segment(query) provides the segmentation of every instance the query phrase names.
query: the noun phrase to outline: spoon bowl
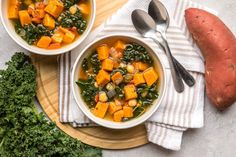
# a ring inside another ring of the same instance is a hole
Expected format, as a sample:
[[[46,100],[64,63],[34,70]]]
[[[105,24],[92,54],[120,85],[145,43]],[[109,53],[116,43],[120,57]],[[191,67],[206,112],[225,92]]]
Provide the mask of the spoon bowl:
[[[162,32],[166,32],[166,31],[169,26],[170,19],[169,16],[168,12],[164,5],[158,0],[152,0],[149,5],[148,12],[151,17],[152,17],[155,22],[156,28],[156,30],[158,30]]]
[[[156,32],[160,33],[165,45],[166,45],[167,49],[171,50],[170,49],[168,45],[166,34],[168,27],[169,27],[170,19],[168,12],[165,6],[158,0],[152,0],[149,5],[148,12],[154,21],[156,26]],[[173,60],[179,71],[183,79],[188,86],[191,87],[195,84],[195,80],[187,70],[173,57]]]
[[[169,47],[166,46],[166,40],[163,39],[164,43],[165,44],[160,43],[157,37],[156,32],[156,26],[155,22],[149,14],[142,10],[138,9],[137,9],[133,11],[131,16],[133,24],[136,29],[142,36],[146,38],[150,38],[154,40],[157,44],[161,46],[164,51],[166,52],[167,56],[170,66],[171,73],[172,75],[173,81],[176,91],[180,93],[184,91],[184,85],[181,78],[180,74],[175,63],[174,64],[174,59],[169,48]]]
[[[155,33],[155,25],[156,25],[154,20],[144,11],[139,9],[137,9],[133,11],[131,15],[132,21],[134,25],[134,26],[139,33],[144,37],[149,38],[152,36],[151,34]]]

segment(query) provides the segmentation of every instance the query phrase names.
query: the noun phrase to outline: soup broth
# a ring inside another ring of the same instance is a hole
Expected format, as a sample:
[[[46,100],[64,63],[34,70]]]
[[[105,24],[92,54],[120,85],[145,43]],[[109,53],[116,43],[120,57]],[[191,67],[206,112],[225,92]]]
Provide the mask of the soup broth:
[[[117,122],[124,122],[140,116],[148,110],[148,109],[158,97],[158,93],[159,75],[157,71],[152,58],[143,46],[139,45],[136,43],[132,43],[120,40],[112,41],[106,43],[102,43],[91,52],[88,52],[88,56],[84,58],[80,66],[79,80],[76,82],[80,89],[82,97],[93,114],[98,117]]]

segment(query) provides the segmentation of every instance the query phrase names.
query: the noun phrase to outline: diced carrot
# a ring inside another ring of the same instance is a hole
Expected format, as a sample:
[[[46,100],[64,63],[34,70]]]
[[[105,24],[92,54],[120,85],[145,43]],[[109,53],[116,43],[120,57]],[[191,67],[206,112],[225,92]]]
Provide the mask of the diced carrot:
[[[48,49],[57,49],[61,48],[61,44],[59,43],[51,43],[48,47]]]

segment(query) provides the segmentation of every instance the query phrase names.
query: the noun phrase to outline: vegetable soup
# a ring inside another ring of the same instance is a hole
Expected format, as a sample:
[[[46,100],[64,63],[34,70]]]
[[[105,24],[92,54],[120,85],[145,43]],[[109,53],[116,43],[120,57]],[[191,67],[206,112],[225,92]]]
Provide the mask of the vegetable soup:
[[[159,76],[154,64],[152,58],[144,47],[135,43],[126,42],[121,40],[117,40],[114,42],[101,44],[90,52],[88,52],[88,56],[84,58],[81,64],[78,81],[76,82],[80,89],[81,95],[83,99],[86,103],[90,110],[95,116],[117,122],[123,122],[140,116],[147,111],[149,107],[158,97],[158,92]]]
[[[87,26],[87,22],[91,11],[89,0],[9,0],[8,14],[8,18],[12,21],[15,28],[16,33],[30,45],[34,45],[40,48],[47,49],[58,49],[65,45],[69,44],[73,42],[82,35],[85,30]]]

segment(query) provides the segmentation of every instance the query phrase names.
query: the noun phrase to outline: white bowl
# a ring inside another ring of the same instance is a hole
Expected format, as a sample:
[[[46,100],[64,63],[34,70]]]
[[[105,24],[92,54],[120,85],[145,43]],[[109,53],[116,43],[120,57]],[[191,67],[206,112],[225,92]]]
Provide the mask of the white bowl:
[[[71,50],[78,46],[88,35],[91,30],[94,23],[96,11],[96,1],[94,0],[89,0],[91,5],[91,13],[88,22],[87,27],[84,33],[77,39],[72,43],[64,46],[59,49],[51,50],[44,49],[36,47],[37,46],[30,45],[24,40],[16,33],[13,25],[10,19],[8,19],[8,13],[7,15],[8,7],[8,1],[10,0],[0,0],[0,14],[2,22],[6,30],[13,40],[17,43],[22,47],[26,49],[31,52],[42,55],[55,55],[62,54]]]
[[[166,74],[165,69],[161,60],[157,53],[150,47],[149,47],[147,43],[136,37],[133,37],[125,35],[118,34],[112,34],[114,35],[109,35],[96,40],[90,44],[80,53],[73,66],[72,77],[72,88],[74,97],[79,107],[88,118],[94,122],[100,125],[108,128],[117,129],[124,129],[136,126],[146,121],[157,109],[160,105],[162,101],[166,88]],[[154,66],[156,66],[156,68],[160,76],[159,95],[158,99],[156,99],[150,107],[144,114],[139,117],[130,120],[125,122],[115,122],[104,119],[97,117],[93,114],[91,112],[84,101],[83,100],[80,93],[81,92],[79,88],[76,83],[79,77],[79,72],[83,59],[87,57],[89,55],[88,52],[92,52],[89,50],[94,50],[96,46],[97,46],[103,43],[111,42],[116,40],[119,39],[129,42],[134,42],[141,45],[147,49],[147,51],[152,57],[154,61]]]

